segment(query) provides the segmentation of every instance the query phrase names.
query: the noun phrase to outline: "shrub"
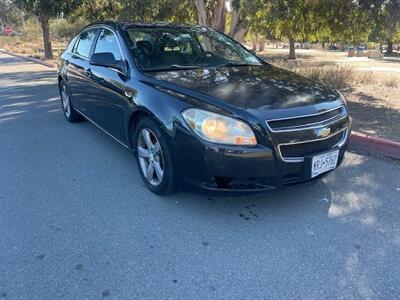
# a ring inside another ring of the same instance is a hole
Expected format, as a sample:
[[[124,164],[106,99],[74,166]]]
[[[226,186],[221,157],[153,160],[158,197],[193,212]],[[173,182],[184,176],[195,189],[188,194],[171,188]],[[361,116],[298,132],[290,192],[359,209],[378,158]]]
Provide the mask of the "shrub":
[[[392,79],[388,79],[385,83],[386,86],[392,88],[394,88],[398,86],[398,80],[395,78],[390,78]]]
[[[306,68],[302,69],[298,69],[297,72],[306,77],[312,80],[323,84],[329,87],[336,89],[342,89],[348,87],[351,83],[353,76],[354,72],[352,68],[341,65],[334,65],[336,66],[313,67]]]
[[[375,77],[373,73],[374,72],[367,71],[366,72],[358,73],[357,74],[354,79],[357,82],[361,84],[371,84],[375,81]]]

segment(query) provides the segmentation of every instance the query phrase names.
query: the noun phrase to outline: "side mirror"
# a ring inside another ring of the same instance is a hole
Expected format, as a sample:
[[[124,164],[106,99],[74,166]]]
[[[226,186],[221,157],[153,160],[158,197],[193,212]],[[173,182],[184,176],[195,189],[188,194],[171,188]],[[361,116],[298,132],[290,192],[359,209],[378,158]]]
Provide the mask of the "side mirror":
[[[104,52],[104,53],[93,53],[90,59],[89,64],[114,69],[120,72],[125,74],[126,72],[125,66],[123,62],[121,61],[117,61],[112,53],[108,52]]]

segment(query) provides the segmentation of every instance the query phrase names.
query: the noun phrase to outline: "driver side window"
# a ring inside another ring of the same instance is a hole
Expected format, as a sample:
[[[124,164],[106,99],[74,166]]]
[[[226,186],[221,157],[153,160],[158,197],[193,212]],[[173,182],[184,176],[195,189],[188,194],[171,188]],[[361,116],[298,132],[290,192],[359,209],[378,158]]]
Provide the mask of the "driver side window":
[[[102,29],[102,30],[98,38],[95,48],[94,53],[112,53],[117,61],[121,61],[123,60],[122,56],[117,40],[117,38],[113,32],[107,29]]]

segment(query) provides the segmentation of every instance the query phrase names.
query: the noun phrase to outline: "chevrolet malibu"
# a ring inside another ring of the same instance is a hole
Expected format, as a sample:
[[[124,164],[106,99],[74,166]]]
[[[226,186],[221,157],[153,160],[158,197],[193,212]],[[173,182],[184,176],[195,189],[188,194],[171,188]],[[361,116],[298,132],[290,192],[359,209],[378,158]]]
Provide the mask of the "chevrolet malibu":
[[[190,186],[213,191],[260,192],[317,180],[338,166],[343,160],[350,132],[350,120],[345,100],[340,93],[288,71],[270,65],[224,34],[205,27],[159,23],[153,24],[135,23],[105,22],[92,24],[86,27],[73,39],[61,58],[58,71],[58,81],[63,112],[69,122],[88,120],[135,154],[138,167],[145,184],[152,192],[162,195],[171,193],[179,187]]]

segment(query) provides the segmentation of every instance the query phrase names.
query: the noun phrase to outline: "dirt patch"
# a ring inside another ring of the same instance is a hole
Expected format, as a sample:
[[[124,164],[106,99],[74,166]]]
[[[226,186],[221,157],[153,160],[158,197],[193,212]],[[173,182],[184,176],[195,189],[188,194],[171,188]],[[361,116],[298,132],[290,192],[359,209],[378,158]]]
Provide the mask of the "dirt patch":
[[[24,38],[9,37],[5,36],[0,36],[0,48],[10,52],[43,60],[45,60],[44,55],[43,43],[41,39],[33,39],[27,40]],[[67,45],[63,42],[55,40],[53,40],[52,43],[54,59],[52,60],[46,60],[53,63],[57,63],[59,55],[63,52]]]
[[[376,76],[368,83],[363,84],[359,83],[355,83],[348,89],[343,92],[347,99],[350,112],[353,118],[353,129],[357,131],[386,138],[391,140],[400,141],[400,74],[380,74],[380,76]]]

